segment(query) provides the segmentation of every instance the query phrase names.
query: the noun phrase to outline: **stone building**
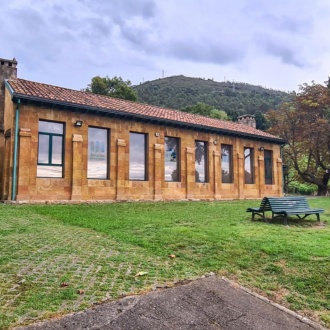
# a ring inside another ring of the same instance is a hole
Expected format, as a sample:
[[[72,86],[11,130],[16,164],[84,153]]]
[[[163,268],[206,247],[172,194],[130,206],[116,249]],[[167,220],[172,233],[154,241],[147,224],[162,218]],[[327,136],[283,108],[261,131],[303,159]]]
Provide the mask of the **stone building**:
[[[159,107],[147,105],[39,83],[16,78],[16,60],[0,60],[0,199],[18,201],[73,201],[150,200],[219,199],[240,199],[282,195],[282,171],[281,146],[286,142],[275,136],[256,129],[249,116],[247,126],[241,118],[241,124],[219,120]]]

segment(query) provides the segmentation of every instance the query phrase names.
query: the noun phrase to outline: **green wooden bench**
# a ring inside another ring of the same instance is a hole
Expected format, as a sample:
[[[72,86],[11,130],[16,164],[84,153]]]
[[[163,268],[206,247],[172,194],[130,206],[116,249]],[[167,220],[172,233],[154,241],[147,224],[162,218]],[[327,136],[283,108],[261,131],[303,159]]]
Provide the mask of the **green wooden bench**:
[[[267,197],[264,197],[261,202],[261,203],[259,207],[249,208],[245,211],[247,212],[251,212],[252,214],[252,221],[254,221],[255,217],[255,215],[259,215],[264,221],[265,219],[265,212],[267,211],[271,211],[271,208],[268,201]]]
[[[299,219],[303,219],[310,215],[314,214],[317,216],[317,220],[320,221],[320,213],[324,213],[324,209],[311,209],[306,198],[302,196],[293,197],[267,197],[267,201],[264,203],[268,203],[272,212],[272,219],[279,217],[284,217],[284,223],[287,224],[288,217],[292,215],[296,215]]]

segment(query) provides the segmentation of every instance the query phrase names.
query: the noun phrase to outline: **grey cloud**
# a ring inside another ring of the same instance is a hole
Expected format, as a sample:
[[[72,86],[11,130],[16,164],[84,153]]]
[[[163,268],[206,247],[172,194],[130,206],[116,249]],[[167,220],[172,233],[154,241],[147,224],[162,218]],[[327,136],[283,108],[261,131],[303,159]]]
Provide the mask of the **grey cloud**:
[[[115,0],[107,2],[100,0],[79,0],[79,2],[84,4],[92,13],[86,22],[89,27],[83,28],[83,36],[86,38],[90,37],[93,38],[98,34],[98,39],[101,36],[109,38],[111,34],[111,31],[118,30],[120,34],[119,37],[123,37],[123,39],[136,46],[142,49],[144,48],[139,46],[143,43],[149,33],[155,13],[156,7],[154,0],[140,0],[142,1],[130,0],[123,1],[121,0]]]
[[[105,13],[114,17],[123,17],[140,16],[147,19],[154,16],[156,7],[155,0],[138,0],[140,1],[132,0],[113,0],[109,1],[99,0],[79,0],[79,2],[83,3],[88,6],[92,10],[100,14],[101,15]]]
[[[266,39],[261,46],[261,47],[266,53],[273,56],[278,57],[282,60],[283,63],[295,66],[301,68],[308,66],[308,61],[305,59],[299,57],[300,53],[297,50],[293,44],[290,48],[287,43],[276,42],[276,40],[274,40]]]
[[[9,10],[7,13],[7,17],[11,17],[15,23],[15,27],[19,26],[22,33],[24,33],[28,30],[31,34],[31,31],[35,32],[42,31],[42,30],[46,23],[42,16],[39,12],[32,8],[23,8],[21,9],[17,9]]]
[[[230,63],[235,62],[244,57],[244,53],[233,44],[215,43],[209,40],[204,40],[201,42],[200,40],[195,42],[187,41],[176,41],[172,43],[168,43],[166,51],[167,55],[183,60],[205,63],[222,64],[226,64]]]
[[[290,17],[286,15],[282,16],[284,17],[278,18],[274,18],[274,28],[293,33],[294,34],[305,34],[312,30],[313,24],[312,19],[294,17]]]
[[[299,17],[289,16],[285,14],[278,16],[273,14],[265,13],[258,17],[258,22],[263,30],[274,30],[280,33],[289,33],[295,35],[303,35],[307,33],[312,30],[313,26],[313,20],[307,17],[303,18],[304,17]]]

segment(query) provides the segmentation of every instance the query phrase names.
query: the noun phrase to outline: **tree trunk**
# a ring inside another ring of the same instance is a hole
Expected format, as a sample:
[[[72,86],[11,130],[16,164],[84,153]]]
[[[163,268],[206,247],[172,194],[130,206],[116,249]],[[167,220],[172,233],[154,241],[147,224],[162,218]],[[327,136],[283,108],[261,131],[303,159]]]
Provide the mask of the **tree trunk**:
[[[317,195],[320,196],[326,196],[328,192],[328,184],[330,177],[330,168],[326,169],[322,179],[322,185],[318,185],[318,191]]]
[[[326,196],[328,192],[328,188],[327,185],[318,185],[317,197],[318,196]]]

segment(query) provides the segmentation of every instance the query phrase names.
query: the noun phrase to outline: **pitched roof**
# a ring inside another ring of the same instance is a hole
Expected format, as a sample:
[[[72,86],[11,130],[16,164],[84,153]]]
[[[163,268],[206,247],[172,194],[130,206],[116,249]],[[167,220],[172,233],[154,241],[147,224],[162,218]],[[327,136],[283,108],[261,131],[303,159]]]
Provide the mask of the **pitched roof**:
[[[78,91],[65,88],[26,80],[25,79],[10,79],[6,80],[6,84],[11,93],[13,98],[38,102],[47,103],[54,105],[71,106],[75,108],[112,114],[113,115],[123,115],[137,117],[166,123],[167,122],[174,124],[183,125],[187,127],[207,129],[213,131],[226,134],[231,134],[248,137],[256,139],[267,140],[282,144],[286,141],[275,136],[248,126],[228,121],[221,120],[188,113],[176,110],[129,101],[91,93],[89,92]]]

